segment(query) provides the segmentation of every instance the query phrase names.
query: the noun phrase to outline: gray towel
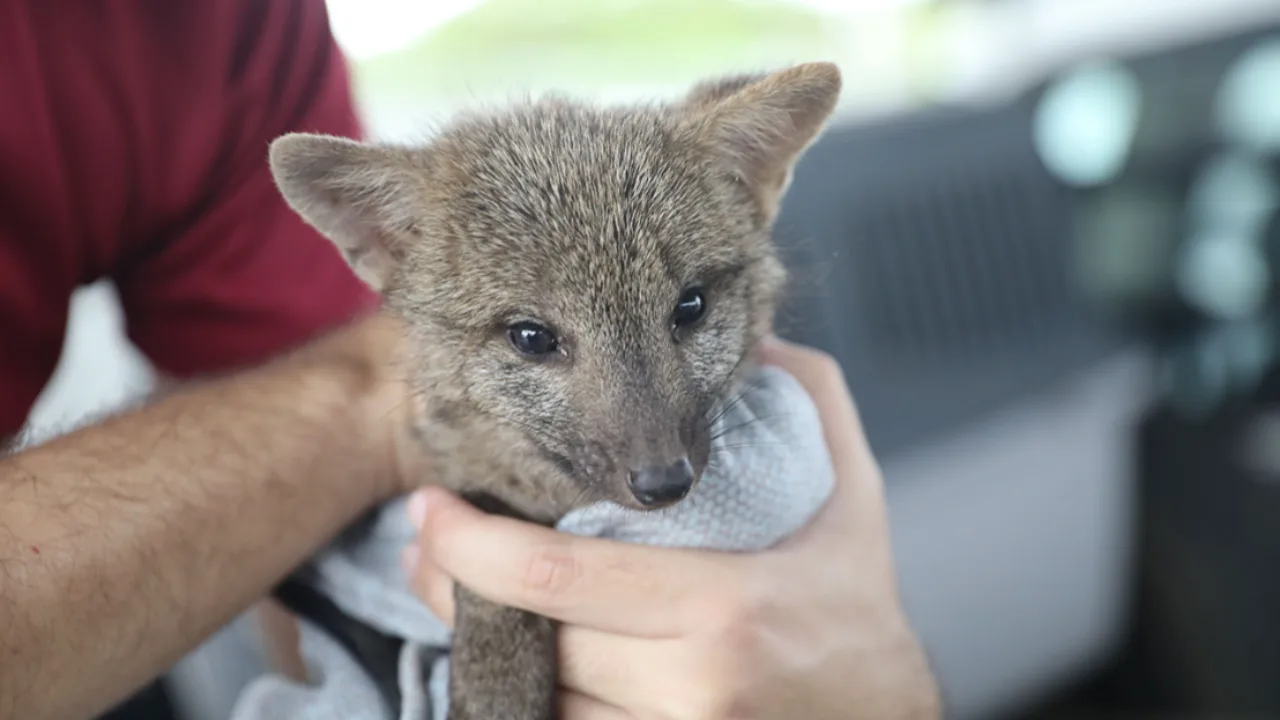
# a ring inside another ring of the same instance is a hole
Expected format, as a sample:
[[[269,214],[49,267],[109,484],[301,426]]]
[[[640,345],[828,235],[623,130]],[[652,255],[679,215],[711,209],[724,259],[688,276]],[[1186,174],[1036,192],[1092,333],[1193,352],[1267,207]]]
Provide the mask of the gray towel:
[[[762,367],[748,379],[755,388],[721,417],[714,463],[686,501],[665,510],[646,514],[604,502],[571,512],[556,526],[562,532],[661,546],[733,551],[762,550],[791,535],[814,516],[832,491],[834,479],[817,412],[805,391],[793,377],[775,367]],[[312,682],[304,686],[273,675],[251,683],[237,703],[231,720],[442,720],[446,717],[449,631],[409,589],[399,565],[400,551],[414,536],[402,500],[388,504],[320,553],[303,575],[304,580],[348,614],[389,635],[403,639],[398,664],[401,706],[398,718],[387,710],[372,679],[346,650],[317,625],[301,621],[301,652]]]

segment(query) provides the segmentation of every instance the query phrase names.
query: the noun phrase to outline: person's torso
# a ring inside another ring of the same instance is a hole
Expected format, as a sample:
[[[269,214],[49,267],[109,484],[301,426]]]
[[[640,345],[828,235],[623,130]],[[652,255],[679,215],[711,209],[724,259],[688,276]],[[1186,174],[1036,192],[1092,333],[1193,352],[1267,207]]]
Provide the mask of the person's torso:
[[[217,170],[228,133],[235,131],[223,108],[231,99],[217,96],[226,85],[215,73],[226,72],[226,57],[255,51],[251,41],[236,48],[233,2],[186,3],[169,0],[129,0],[75,3],[21,0],[0,2],[0,438],[18,431],[59,361],[70,297],[77,286],[119,273],[155,249],[191,219],[206,175]]]

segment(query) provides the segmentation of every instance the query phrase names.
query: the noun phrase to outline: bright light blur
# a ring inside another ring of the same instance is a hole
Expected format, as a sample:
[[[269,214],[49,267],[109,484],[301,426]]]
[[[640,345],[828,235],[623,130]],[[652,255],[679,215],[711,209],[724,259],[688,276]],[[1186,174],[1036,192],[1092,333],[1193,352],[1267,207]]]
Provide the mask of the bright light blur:
[[[1034,129],[1034,140],[1046,166],[1064,181],[1077,186],[1094,186],[1113,180],[1122,170],[1137,128],[1141,99],[1136,80],[1117,65],[1100,63],[1079,70],[1050,88],[1038,109]]]
[[[357,61],[404,48],[442,24],[483,4],[486,0],[327,0],[334,33],[346,53]],[[783,0],[784,4],[796,5],[829,15],[859,14],[879,8],[919,5],[923,0],[788,0]],[[643,0],[594,0],[596,5],[638,6],[643,4]]]
[[[333,32],[337,40],[351,59],[360,61],[385,53],[403,49],[439,25],[482,4],[483,0],[327,0]]]
[[[920,89],[908,85],[936,86],[948,62],[936,54],[937,39],[960,13],[935,8],[921,0],[354,0],[328,0],[333,31],[352,64],[358,97],[371,135],[419,136],[460,108],[553,89],[610,101],[666,94],[710,74],[774,67],[812,60],[838,61],[847,71],[846,102],[870,113],[883,106],[917,102]]]

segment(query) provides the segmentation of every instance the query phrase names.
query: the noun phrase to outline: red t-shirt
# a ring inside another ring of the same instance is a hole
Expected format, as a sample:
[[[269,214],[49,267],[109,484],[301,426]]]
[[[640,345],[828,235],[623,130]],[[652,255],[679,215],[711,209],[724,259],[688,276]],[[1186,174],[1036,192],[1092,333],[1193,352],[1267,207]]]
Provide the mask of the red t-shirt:
[[[285,204],[273,184],[266,160],[269,141],[291,130],[358,136],[345,62],[331,35],[324,0],[102,0],[94,2],[17,1],[0,3],[0,438],[18,431],[60,359],[71,293],[80,285],[110,277],[119,288],[129,337],[161,371],[179,378],[251,364],[297,344],[377,303],[376,297],[354,277],[333,245],[302,222]]]

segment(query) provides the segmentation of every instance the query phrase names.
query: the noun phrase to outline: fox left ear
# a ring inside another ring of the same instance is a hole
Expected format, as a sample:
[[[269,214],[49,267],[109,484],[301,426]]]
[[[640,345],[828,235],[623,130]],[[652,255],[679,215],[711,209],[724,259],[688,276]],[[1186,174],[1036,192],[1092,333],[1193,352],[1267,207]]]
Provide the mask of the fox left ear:
[[[430,166],[422,152],[373,145],[338,137],[293,132],[276,139],[269,148],[269,165],[277,187],[291,208],[336,245],[357,275],[375,290],[381,291],[403,257],[409,244],[416,240],[413,230],[418,219]]]
[[[686,97],[682,106],[686,121],[702,142],[708,145],[730,172],[750,190],[766,220],[773,218],[789,183],[794,165],[820,134],[836,105],[843,84],[838,67],[831,63],[808,63],[770,74],[744,74],[703,82],[694,87]]]

